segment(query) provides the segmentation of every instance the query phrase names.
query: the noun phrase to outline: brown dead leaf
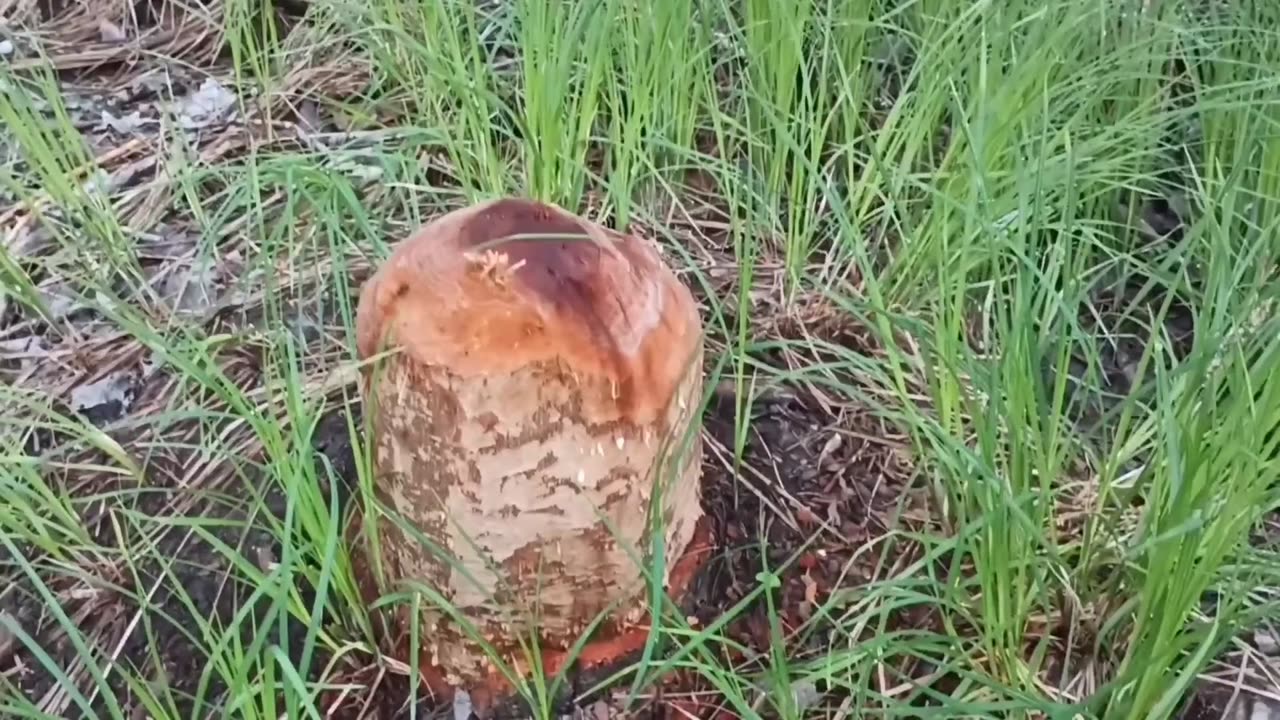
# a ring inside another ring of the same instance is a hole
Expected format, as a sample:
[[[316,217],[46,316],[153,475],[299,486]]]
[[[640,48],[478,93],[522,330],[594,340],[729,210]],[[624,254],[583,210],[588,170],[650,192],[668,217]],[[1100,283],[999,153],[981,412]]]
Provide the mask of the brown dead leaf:
[[[801,577],[801,580],[805,587],[804,596],[806,602],[810,608],[816,608],[817,604],[818,585],[807,569]]]
[[[839,433],[833,433],[825,443],[819,454],[817,462],[820,466],[824,464],[827,459],[840,447],[843,441],[843,436]]]
[[[821,520],[812,510],[807,507],[799,507],[796,512],[796,519],[799,524],[807,529],[820,524]]]

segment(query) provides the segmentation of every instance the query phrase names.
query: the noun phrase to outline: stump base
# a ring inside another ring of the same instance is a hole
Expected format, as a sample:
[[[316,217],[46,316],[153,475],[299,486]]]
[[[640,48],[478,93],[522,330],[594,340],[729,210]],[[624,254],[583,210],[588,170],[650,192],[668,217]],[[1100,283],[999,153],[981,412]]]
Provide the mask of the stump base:
[[[569,709],[578,700],[591,701],[577,696],[580,691],[596,684],[640,657],[648,638],[650,629],[647,625],[633,625],[620,632],[588,641],[577,655],[568,671],[572,677],[562,680],[560,690],[552,701],[557,707],[564,705]],[[460,688],[448,683],[446,670],[431,663],[423,649],[419,665],[422,682],[438,702],[452,703],[458,688],[469,693],[474,714],[482,720],[511,720],[530,716],[527,702],[499,671],[494,668],[482,684]],[[696,524],[694,534],[684,553],[675,562],[668,575],[667,594],[679,606],[683,606],[693,579],[706,563],[714,549],[714,535],[710,516],[702,515]],[[549,680],[566,669],[569,652],[549,648],[540,654],[545,677]],[[372,602],[378,595],[375,581],[366,563],[360,559],[355,564],[357,581],[368,601]],[[394,656],[408,658],[408,640],[391,641],[394,648],[383,648]],[[384,627],[384,637],[403,637],[402,629]],[[526,670],[524,677],[527,681],[530,676]]]
[[[586,675],[598,676],[589,684],[594,684],[639,658],[648,639],[650,628],[646,625],[635,625],[617,634],[592,640],[585,644],[575,658],[569,671],[579,681]],[[483,720],[503,720],[530,716],[527,704],[501,673],[494,670],[482,685],[465,688],[470,696],[474,714]],[[678,605],[683,598],[692,580],[709,557],[714,547],[710,518],[701,516],[689,545],[672,567],[668,576],[667,593]],[[456,688],[446,683],[443,669],[423,663],[422,677],[442,701],[452,702]],[[554,650],[543,650],[541,660],[545,677],[549,680],[566,669],[569,652]],[[561,681],[563,697],[552,699],[558,705],[563,702],[571,706],[577,700],[569,691],[587,683]]]

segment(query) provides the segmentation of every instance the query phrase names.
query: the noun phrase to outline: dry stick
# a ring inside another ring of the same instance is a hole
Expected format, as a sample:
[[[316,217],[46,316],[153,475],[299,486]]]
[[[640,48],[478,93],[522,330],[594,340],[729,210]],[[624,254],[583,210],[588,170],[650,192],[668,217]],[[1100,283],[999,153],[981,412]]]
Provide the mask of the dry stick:
[[[136,363],[144,348],[138,343],[133,343],[133,347],[122,348],[116,352],[106,353],[107,357],[106,361],[101,361],[101,357],[95,358],[99,362],[83,363],[90,369],[75,373],[63,383],[58,395],[66,392],[73,386],[95,382],[118,370],[121,366]],[[119,333],[103,340],[102,345],[123,339],[129,339],[125,333]]]
[[[1280,702],[1280,695],[1273,691],[1264,690],[1258,687],[1252,687],[1245,684],[1244,679],[1247,674],[1246,669],[1249,665],[1251,650],[1243,652],[1240,665],[1234,674],[1234,679],[1225,679],[1206,673],[1200,675],[1198,679],[1232,688],[1232,694],[1226,705],[1227,708],[1234,704],[1242,692],[1251,694],[1264,699]]]
[[[796,498],[775,478],[776,482],[771,482],[769,478],[755,468],[743,462],[740,466],[762,483],[768,485],[774,485],[781,496],[796,509],[809,509]],[[785,513],[778,506],[768,499],[752,484],[748,483],[748,487],[759,500],[768,507],[794,531],[802,534],[793,516],[789,513]],[[732,470],[734,463],[728,458],[729,452],[722,444],[708,433],[704,433],[704,438],[715,453],[723,466],[727,470]],[[816,517],[818,525],[829,532],[837,539],[844,539],[842,535],[825,520],[820,517]]]
[[[768,507],[794,531],[799,532],[798,527],[792,517],[767,498],[752,484],[748,483],[748,488],[756,495],[760,502]],[[731,472],[736,464],[729,459],[728,450],[716,439],[704,430],[704,440],[717,456],[721,463],[723,468]],[[758,478],[762,482],[768,484],[768,479],[745,463],[740,464]]]
[[[54,686],[45,693],[37,704],[40,709],[47,712],[54,708],[58,709],[50,714],[59,717],[64,717],[63,712],[71,702],[69,690],[61,686]],[[84,627],[86,619],[99,609],[100,603],[86,602],[81,605],[74,619],[76,628]],[[66,676],[74,681],[73,676],[79,674],[83,676],[88,674],[86,660],[78,654],[66,671]]]
[[[377,692],[385,677],[387,672],[386,666],[379,667],[377,675],[368,688],[358,717],[369,717],[369,709]],[[334,713],[339,709],[342,695],[331,704],[329,709],[326,713],[326,717],[332,717]]]
[[[152,588],[147,592],[146,604],[140,603],[137,611],[135,612],[109,655],[109,661],[103,669],[103,677],[104,681],[109,677],[113,669],[117,665],[126,643],[143,616],[146,607],[150,605],[164,578],[164,573],[158,573]],[[182,541],[174,552],[174,556],[177,557],[195,530],[191,529],[187,532]],[[95,701],[101,689],[101,684],[94,683],[93,691],[88,698],[90,706]],[[115,513],[112,513],[114,525]]]
[[[48,68],[56,70],[64,70],[88,68],[92,69],[110,62],[126,58],[139,52],[139,47],[135,45],[117,46],[109,48],[86,50],[56,55],[47,58],[41,57],[14,60],[11,64],[12,68],[19,71],[37,68]]]

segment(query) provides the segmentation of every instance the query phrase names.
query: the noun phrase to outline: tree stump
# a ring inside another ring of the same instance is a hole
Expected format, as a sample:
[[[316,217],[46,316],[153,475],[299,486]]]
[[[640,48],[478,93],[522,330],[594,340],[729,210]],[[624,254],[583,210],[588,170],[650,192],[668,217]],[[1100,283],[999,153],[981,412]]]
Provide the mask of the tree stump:
[[[385,516],[377,521],[376,545],[370,545],[367,519],[357,521],[370,552],[355,551],[365,596],[372,594],[374,564],[383,590],[394,591],[404,581],[417,581],[441,594],[504,661],[526,674],[530,666],[521,647],[536,632],[546,674],[558,673],[579,636],[611,606],[575,663],[580,670],[613,662],[643,646],[647,635],[647,588],[639,563],[649,560],[652,513],[662,511],[667,593],[678,598],[709,548],[709,530],[700,505],[700,417],[703,350],[701,322],[695,302],[649,241],[607,229],[553,206],[520,199],[499,199],[440,216],[402,243],[362,288],[357,317],[358,352],[367,362],[361,386],[371,424],[375,495],[431,542],[425,543]],[[465,688],[480,715],[514,690],[461,623],[423,597],[418,624],[424,680],[440,695]],[[402,606],[394,622],[399,652],[406,652],[410,617]]]

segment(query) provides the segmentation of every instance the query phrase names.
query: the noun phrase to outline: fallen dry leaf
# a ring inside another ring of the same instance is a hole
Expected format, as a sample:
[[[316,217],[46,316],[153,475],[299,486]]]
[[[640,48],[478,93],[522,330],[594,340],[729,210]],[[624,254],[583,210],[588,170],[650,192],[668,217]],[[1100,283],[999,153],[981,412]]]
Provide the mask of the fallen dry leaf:
[[[809,570],[806,570],[801,577],[802,582],[805,588],[804,595],[806,603],[813,607],[817,607],[817,598],[818,586],[816,582],[812,577]]]
[[[817,461],[819,465],[823,465],[826,460],[840,447],[843,441],[843,436],[838,432],[832,434],[825,443],[819,454]]]
[[[121,43],[127,41],[127,35],[120,27],[105,18],[100,18],[98,25],[99,34],[101,41],[109,43]]]

